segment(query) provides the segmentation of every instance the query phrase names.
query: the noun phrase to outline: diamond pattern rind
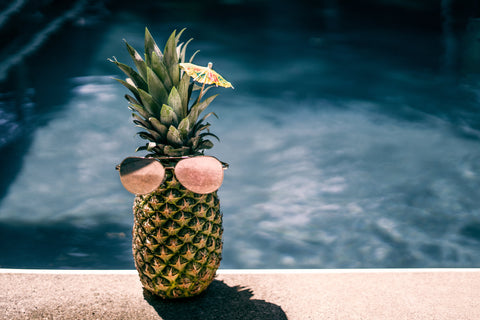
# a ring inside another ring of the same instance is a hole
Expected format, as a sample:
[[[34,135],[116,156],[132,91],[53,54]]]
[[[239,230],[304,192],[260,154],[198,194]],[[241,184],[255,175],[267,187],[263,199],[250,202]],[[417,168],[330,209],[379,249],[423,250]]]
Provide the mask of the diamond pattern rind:
[[[222,247],[222,235],[223,231],[219,200],[216,192],[203,195],[194,193],[185,189],[175,178],[171,172],[167,172],[167,181],[155,191],[147,195],[136,196],[133,209],[134,215],[133,240],[132,244],[135,263],[141,281],[144,287],[151,292],[163,298],[179,298],[195,296],[204,291],[213,280],[220,264]]]

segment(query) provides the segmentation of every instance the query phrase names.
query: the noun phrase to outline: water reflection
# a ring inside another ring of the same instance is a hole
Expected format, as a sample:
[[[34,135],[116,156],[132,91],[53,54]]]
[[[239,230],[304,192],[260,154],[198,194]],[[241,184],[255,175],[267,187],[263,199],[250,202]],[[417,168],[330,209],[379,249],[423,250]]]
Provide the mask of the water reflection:
[[[249,178],[236,171],[237,165],[234,161],[223,191],[230,202],[242,208],[224,208],[228,211],[239,211],[242,215],[236,215],[229,231],[235,242],[226,244],[225,252],[228,258],[251,267],[272,266],[276,267],[297,266],[353,267],[438,266],[441,259],[443,266],[459,266],[472,264],[478,251],[474,238],[458,241],[458,231],[476,218],[478,201],[479,165],[478,141],[458,137],[450,131],[450,124],[436,119],[416,123],[372,113],[376,108],[351,100],[353,110],[347,111],[319,107],[313,111],[310,106],[297,108],[294,119],[288,114],[276,115],[276,123],[256,122],[247,124],[237,115],[249,133],[261,125],[262,136],[247,135],[242,142],[254,150],[246,153],[250,167],[237,170],[249,172]],[[235,188],[229,185],[230,180],[241,181],[243,199],[236,199]],[[245,229],[252,233],[248,239],[241,240]],[[228,135],[224,139],[240,142],[238,138]],[[220,146],[222,151],[234,142]],[[229,150],[226,154],[235,156],[235,150]],[[268,137],[266,145],[262,145],[263,137]],[[236,255],[228,256],[231,251]]]
[[[1,267],[132,268],[130,240],[132,196],[121,186],[114,166],[133,151],[139,143],[123,95],[126,91],[110,78],[118,71],[105,60],[114,55],[121,61],[129,61],[120,39],[124,38],[141,50],[145,24],[161,44],[172,28],[188,26],[187,35],[196,38],[190,46],[201,49],[198,65],[213,60],[219,72],[233,81],[235,91],[224,91],[211,107],[221,118],[212,120],[212,131],[223,140],[214,147],[212,154],[231,164],[220,192],[225,221],[223,268],[427,267],[478,267],[480,160],[479,88],[475,73],[444,72],[441,31],[415,26],[400,26],[381,21],[371,22],[368,12],[349,11],[335,1],[308,11],[294,3],[220,6],[218,19],[205,21],[206,10],[192,7],[181,15],[175,10],[182,4],[141,6],[134,10],[120,5],[91,24],[74,23],[63,30],[44,48],[24,61],[23,71],[12,77],[19,81],[3,85],[0,109],[1,148],[2,191],[0,203]]]

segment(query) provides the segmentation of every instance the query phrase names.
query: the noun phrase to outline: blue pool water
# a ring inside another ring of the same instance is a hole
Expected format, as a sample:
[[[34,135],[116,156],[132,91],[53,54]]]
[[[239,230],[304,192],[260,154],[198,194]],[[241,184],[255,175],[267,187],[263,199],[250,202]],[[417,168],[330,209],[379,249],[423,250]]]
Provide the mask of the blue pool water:
[[[199,3],[167,2],[162,5],[142,5],[132,8],[101,1],[62,26],[6,74],[0,88],[0,267],[25,268],[134,268],[131,252],[132,195],[124,190],[113,167],[125,157],[133,154],[139,142],[123,95],[127,92],[111,78],[121,76],[107,58],[114,56],[130,64],[122,39],[142,50],[144,26],[148,26],[158,43],[164,43],[171,30],[186,27],[185,38],[193,37],[190,53],[200,48],[196,63],[214,62],[214,68],[232,82],[236,89],[211,89],[220,95],[209,108],[220,117],[212,120],[212,131],[222,139],[209,153],[230,164],[220,194],[224,219],[224,254],[221,268],[480,267],[480,88],[475,53],[473,21],[459,32],[448,25],[448,16],[433,18],[421,9],[408,16],[408,23],[394,12],[343,6],[334,1],[306,9],[301,2],[286,1],[276,6],[267,1],[247,4],[240,1],[223,1],[213,11],[202,7]]]

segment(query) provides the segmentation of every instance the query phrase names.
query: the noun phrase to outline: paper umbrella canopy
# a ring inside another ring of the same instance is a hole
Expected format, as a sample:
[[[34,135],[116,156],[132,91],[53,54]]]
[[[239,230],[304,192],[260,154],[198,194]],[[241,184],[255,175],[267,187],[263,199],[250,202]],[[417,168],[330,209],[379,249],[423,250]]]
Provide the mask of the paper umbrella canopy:
[[[187,73],[187,75],[193,78],[193,80],[207,85],[212,84],[223,87],[228,88],[230,87],[233,88],[232,84],[223,78],[222,76],[212,69],[213,63],[209,62],[207,67],[200,66],[190,63],[179,63],[180,67]]]

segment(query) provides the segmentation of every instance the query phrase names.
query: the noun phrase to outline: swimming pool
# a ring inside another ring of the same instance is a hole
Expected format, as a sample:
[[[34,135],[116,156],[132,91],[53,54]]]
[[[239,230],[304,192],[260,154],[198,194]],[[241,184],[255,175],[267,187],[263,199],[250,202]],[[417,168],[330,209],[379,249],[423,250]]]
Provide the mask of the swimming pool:
[[[107,58],[115,56],[122,62],[129,62],[122,38],[141,51],[145,25],[161,44],[174,28],[188,27],[185,38],[194,37],[190,51],[201,49],[195,61],[201,65],[213,60],[216,69],[235,85],[235,90],[216,90],[220,95],[210,107],[220,118],[212,120],[212,131],[222,139],[209,153],[231,164],[219,193],[224,217],[224,252],[221,268],[287,268],[478,267],[480,263],[480,111],[479,106],[480,88],[475,68],[465,56],[469,51],[460,45],[452,47],[451,40],[435,19],[398,24],[371,12],[324,5],[308,9],[288,0],[278,7],[269,2],[225,4],[214,10],[193,6],[180,12],[174,3],[134,8],[106,6],[79,17],[65,25],[8,77],[13,80],[3,84],[0,109],[2,184],[0,204],[0,267],[78,269],[133,269],[131,251],[132,195],[124,190],[113,167],[125,157],[133,154],[139,142],[123,95],[127,92],[111,78],[121,76]]]

